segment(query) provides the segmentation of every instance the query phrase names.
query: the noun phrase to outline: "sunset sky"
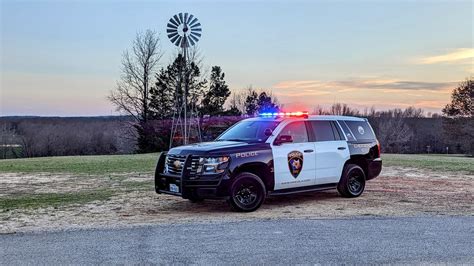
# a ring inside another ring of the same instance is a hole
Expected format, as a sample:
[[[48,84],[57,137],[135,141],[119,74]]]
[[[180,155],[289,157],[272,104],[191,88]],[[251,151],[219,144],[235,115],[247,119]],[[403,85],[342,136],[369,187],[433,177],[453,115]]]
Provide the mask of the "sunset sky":
[[[198,47],[204,59],[205,68],[215,65],[221,66],[226,74],[226,81],[235,92],[251,85],[253,88],[271,90],[287,109],[305,109],[311,111],[316,105],[327,106],[336,102],[346,103],[354,107],[361,108],[374,106],[379,109],[414,106],[424,109],[428,112],[438,112],[450,100],[450,93],[457,83],[474,74],[473,7],[472,1],[274,1],[20,1],[1,0],[1,73],[0,115],[34,115],[65,116],[116,115],[114,108],[106,98],[120,76],[120,64],[122,52],[129,47],[137,31],[149,29],[155,30],[161,35],[161,47],[164,53],[159,66],[166,66],[177,51],[166,37],[166,24],[171,15],[181,12],[193,13],[202,22],[203,34]]]

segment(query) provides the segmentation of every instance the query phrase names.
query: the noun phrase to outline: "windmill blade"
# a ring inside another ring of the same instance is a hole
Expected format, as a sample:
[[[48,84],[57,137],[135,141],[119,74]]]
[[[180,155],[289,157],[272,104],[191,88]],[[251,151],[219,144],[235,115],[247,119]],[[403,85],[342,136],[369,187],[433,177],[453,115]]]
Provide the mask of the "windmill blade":
[[[196,19],[195,17],[194,20],[191,20],[193,21],[188,24],[190,25],[192,25],[199,20],[197,18]]]
[[[180,44],[182,40],[182,37],[180,36],[178,36],[178,38],[175,43],[175,46],[176,44],[179,48],[180,46]]]
[[[195,28],[190,30],[193,32],[202,32],[202,28]]]
[[[177,24],[177,25],[181,24],[177,15],[174,15],[173,17],[175,21]]]
[[[183,23],[187,23],[188,17],[188,13],[186,13],[185,12],[184,17]]]
[[[193,16],[194,15],[190,14],[188,20],[185,22],[189,25],[191,24],[189,22],[192,20]]]
[[[176,36],[177,34],[178,36],[178,32],[176,30],[176,32],[169,34],[168,35],[169,40],[170,39]]]
[[[195,37],[190,35],[189,38],[188,38],[191,45],[192,46],[194,46],[195,42],[194,43],[193,38],[195,38]],[[197,40],[196,41],[197,43]]]
[[[177,29],[178,26],[170,23],[168,23],[167,26],[168,28]]]
[[[194,34],[194,36],[201,37],[201,34],[196,32],[191,32],[192,37]]]
[[[174,29],[170,28],[172,29],[167,29],[167,33],[170,33],[177,32],[177,29]]]
[[[175,42],[179,37],[178,33],[177,35],[176,35],[169,40],[173,43],[175,43]]]
[[[184,22],[183,18],[183,14],[181,13],[177,14],[179,15],[180,23],[183,23]]]
[[[179,24],[172,18],[170,18],[169,22],[173,25],[177,27]]]
[[[199,23],[192,25],[191,28],[195,28],[201,26],[201,24]]]
[[[199,40],[196,36],[192,35],[190,35],[190,39],[191,41],[194,40],[196,42],[200,41]],[[191,44],[194,45],[194,43]]]

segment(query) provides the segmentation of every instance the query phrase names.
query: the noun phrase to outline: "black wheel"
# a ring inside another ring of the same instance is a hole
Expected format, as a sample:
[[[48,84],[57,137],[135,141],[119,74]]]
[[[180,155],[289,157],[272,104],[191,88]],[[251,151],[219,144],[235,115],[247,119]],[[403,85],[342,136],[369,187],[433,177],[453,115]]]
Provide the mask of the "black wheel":
[[[365,184],[366,180],[365,173],[361,167],[357,165],[353,164],[347,164],[344,169],[343,174],[337,188],[341,196],[349,198],[356,197],[360,196],[363,192],[365,188]]]
[[[228,200],[229,205],[236,211],[246,212],[250,212],[258,209],[263,202],[265,198],[266,194],[266,190],[264,185],[261,179],[257,176],[251,173],[244,172],[236,176],[230,190],[230,197]]]

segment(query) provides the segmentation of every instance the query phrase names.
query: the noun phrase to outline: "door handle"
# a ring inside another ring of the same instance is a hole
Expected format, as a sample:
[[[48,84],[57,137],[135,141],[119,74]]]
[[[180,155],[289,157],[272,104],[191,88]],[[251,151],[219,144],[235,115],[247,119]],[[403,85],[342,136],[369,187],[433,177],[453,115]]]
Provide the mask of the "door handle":
[[[338,150],[345,150],[347,148],[345,147],[338,147]]]
[[[312,149],[307,149],[309,150],[304,150],[305,153],[311,153],[315,151]]]

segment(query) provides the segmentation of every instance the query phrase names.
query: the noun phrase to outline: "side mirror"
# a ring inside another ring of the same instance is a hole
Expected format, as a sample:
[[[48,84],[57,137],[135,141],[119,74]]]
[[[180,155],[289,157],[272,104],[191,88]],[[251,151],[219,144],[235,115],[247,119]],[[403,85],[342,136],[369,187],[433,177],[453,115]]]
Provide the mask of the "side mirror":
[[[281,135],[274,141],[274,145],[280,145],[284,143],[289,143],[293,142],[292,136],[290,135]]]
[[[272,129],[268,128],[266,128],[264,132],[264,135],[268,137],[272,135],[273,132]]]

